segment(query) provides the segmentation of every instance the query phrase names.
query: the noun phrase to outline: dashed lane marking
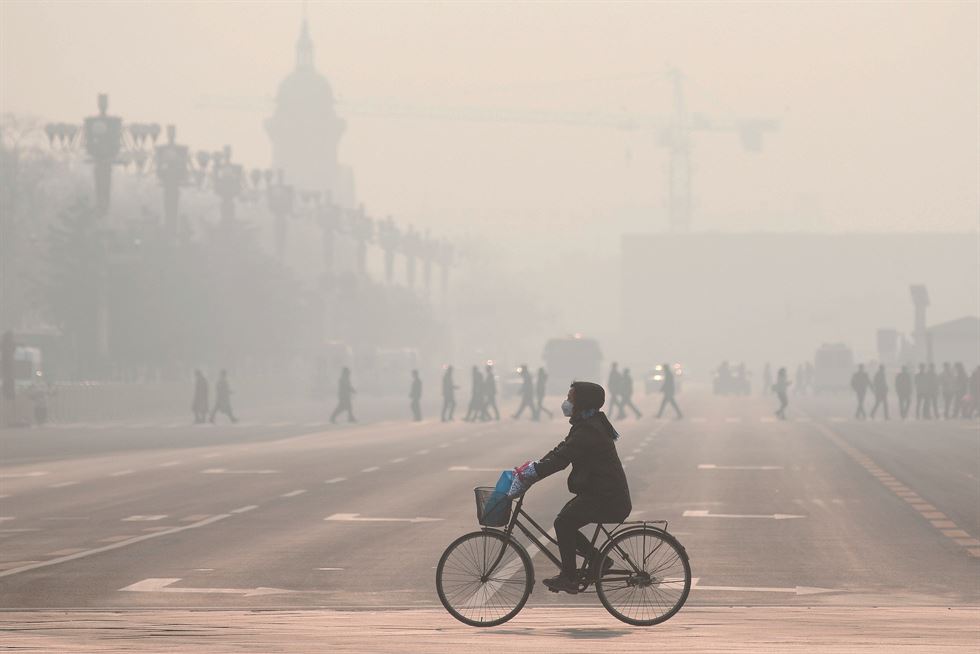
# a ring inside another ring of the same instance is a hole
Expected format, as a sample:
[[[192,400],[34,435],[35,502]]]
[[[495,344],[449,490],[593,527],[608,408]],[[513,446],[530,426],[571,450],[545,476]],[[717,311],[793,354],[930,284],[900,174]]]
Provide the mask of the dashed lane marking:
[[[818,430],[861,466],[897,497],[903,500],[913,508],[936,529],[959,546],[963,547],[970,556],[980,558],[980,548],[971,547],[967,542],[975,540],[973,536],[960,528],[951,520],[930,503],[924,501],[920,496],[883,469],[871,458],[853,446],[832,430],[816,422]]]
[[[279,472],[278,470],[270,469],[239,470],[230,470],[223,468],[210,468],[200,471],[204,474],[274,474]]]
[[[628,457],[624,457],[623,461],[630,461],[635,460],[636,457],[634,456],[626,456]]]
[[[189,529],[195,529],[232,517],[226,512],[201,521],[182,526],[134,537],[117,543],[113,543],[92,549],[70,554],[45,561],[39,561],[0,572],[0,577],[7,577],[29,571],[75,560],[121,548],[155,538],[176,534]]]
[[[76,485],[80,482],[77,481],[66,481],[50,485],[49,488],[62,488],[71,486]]]
[[[368,473],[376,471],[380,469],[380,467],[378,466],[372,466],[361,470],[362,473]]]
[[[69,555],[84,551],[86,548],[67,548],[55,551],[54,551],[47,554],[47,556],[62,556]]]
[[[105,538],[99,540],[98,542],[105,543],[111,543],[118,542],[129,539],[133,535],[119,535],[115,536],[112,536]]]
[[[739,417],[726,417],[725,420],[726,423],[739,423],[743,420]]]
[[[769,465],[729,465],[707,464],[700,464],[696,467],[701,470],[782,470],[783,466]]]
[[[416,452],[416,455],[425,455],[430,453],[430,450],[427,449],[423,449]]]
[[[10,521],[15,519],[17,517],[13,516],[0,516],[0,522]]]
[[[180,464],[182,462],[179,460],[175,460],[159,464],[159,467],[172,467]]]
[[[333,484],[341,482],[346,480],[346,477],[336,477],[325,481],[324,483],[329,484]]]
[[[396,522],[419,523],[441,521],[443,518],[416,517],[414,518],[401,518],[361,517],[361,514],[355,513],[338,513],[328,516],[323,520],[327,521],[360,522]]]
[[[180,519],[181,522],[196,522],[208,518],[212,514],[193,514]]]
[[[344,569],[345,568],[337,567],[319,567],[314,569],[321,571],[343,571]]]
[[[289,498],[298,496],[307,492],[305,489],[298,489],[290,492],[284,493],[279,496],[285,498]]]
[[[476,468],[468,466],[456,465],[458,466],[450,466],[447,471],[458,472],[500,472],[505,469],[501,467],[493,468],[486,467]]]
[[[406,459],[403,457],[399,457],[390,460],[390,463],[397,463],[404,462]]]
[[[133,474],[135,471],[131,469],[124,470],[118,471],[108,474],[109,477],[119,477]]]
[[[258,505],[248,505],[246,506],[240,507],[231,511],[230,513],[235,514],[239,514],[247,512],[258,508]]]
[[[4,480],[18,478],[27,478],[43,476],[50,473],[46,471],[28,471],[30,472],[8,473],[0,474],[0,480]]]
[[[718,518],[737,519],[768,519],[779,520],[804,518],[807,517],[803,515],[785,514],[719,514],[711,513],[706,510],[685,510],[681,516],[686,517]]]
[[[148,515],[136,514],[122,519],[122,521],[156,521],[161,520],[169,516],[165,514],[158,514]]]

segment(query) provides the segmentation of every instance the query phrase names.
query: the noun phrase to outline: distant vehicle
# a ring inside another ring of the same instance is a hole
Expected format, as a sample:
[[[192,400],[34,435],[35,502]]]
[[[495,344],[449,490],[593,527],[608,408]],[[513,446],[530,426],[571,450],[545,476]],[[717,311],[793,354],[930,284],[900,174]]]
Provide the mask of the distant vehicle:
[[[520,396],[520,392],[523,387],[523,378],[520,372],[520,366],[506,372],[504,377],[501,381],[500,375],[496,375],[498,388],[500,388],[502,397],[506,399],[515,398]]]
[[[602,359],[602,352],[596,339],[587,338],[580,334],[575,334],[571,336],[549,339],[544,347],[543,358],[548,375],[548,394],[565,394],[570,383],[574,381],[592,381],[600,384],[600,366]]]
[[[661,391],[664,379],[663,368],[663,364],[657,364],[651,372],[647,373],[644,378],[645,390],[646,394],[658,393]],[[680,363],[674,363],[670,365],[674,375],[675,392],[681,392],[684,370]]]
[[[854,371],[854,360],[852,350],[843,343],[823,344],[816,352],[814,359],[814,378],[813,387],[815,392],[836,392],[849,390],[851,377]]]
[[[747,395],[751,394],[751,383],[749,380],[749,374],[746,369],[744,364],[737,365],[734,369],[725,360],[714,373],[713,382],[713,392],[717,395]]]
[[[15,388],[27,388],[42,380],[43,376],[42,353],[40,348],[31,346],[17,346],[14,351],[14,370]]]

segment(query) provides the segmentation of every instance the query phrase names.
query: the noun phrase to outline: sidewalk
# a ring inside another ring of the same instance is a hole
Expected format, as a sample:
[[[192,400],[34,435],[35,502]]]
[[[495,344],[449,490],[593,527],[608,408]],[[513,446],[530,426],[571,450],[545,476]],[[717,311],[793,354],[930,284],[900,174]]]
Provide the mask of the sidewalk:
[[[188,610],[118,611],[0,611],[0,651],[77,653],[82,652],[390,652],[552,652],[573,653],[645,651],[663,653],[813,652],[850,654],[870,652],[975,653],[980,649],[980,607],[948,608],[776,607],[691,607],[658,627],[635,628],[619,622],[600,609],[564,608],[527,608],[513,620],[497,628],[475,629],[457,622],[440,609],[365,611],[312,610],[308,611],[192,611]]]

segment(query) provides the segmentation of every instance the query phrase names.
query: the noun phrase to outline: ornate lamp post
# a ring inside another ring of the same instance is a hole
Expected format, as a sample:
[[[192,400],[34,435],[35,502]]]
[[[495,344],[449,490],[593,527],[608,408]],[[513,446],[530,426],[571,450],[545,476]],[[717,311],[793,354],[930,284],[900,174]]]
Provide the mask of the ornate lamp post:
[[[167,234],[176,242],[179,235],[179,210],[180,188],[188,184],[190,171],[190,157],[188,147],[175,143],[175,126],[167,125],[167,143],[156,147],[155,160],[156,173],[163,189],[165,226]]]
[[[231,147],[226,145],[222,153],[215,153],[211,155],[213,182],[215,193],[222,199],[221,210],[221,223],[226,226],[232,223],[235,219],[235,202],[243,190],[244,180],[244,174],[242,165],[231,162]]]
[[[384,270],[385,280],[388,285],[393,284],[394,266],[394,256],[399,247],[401,239],[401,234],[390,215],[378,223],[378,238],[379,244],[384,253]]]
[[[374,231],[373,220],[365,214],[364,205],[360,204],[356,210],[351,211],[349,215],[351,235],[354,239],[356,244],[356,263],[357,271],[361,276],[366,275],[366,260],[367,244],[373,240],[373,235]]]
[[[287,226],[287,218],[293,213],[294,193],[293,187],[285,184],[283,170],[277,170],[276,183],[267,185],[267,196],[268,206],[275,219],[275,228],[276,250],[277,256],[280,261],[284,261]]]

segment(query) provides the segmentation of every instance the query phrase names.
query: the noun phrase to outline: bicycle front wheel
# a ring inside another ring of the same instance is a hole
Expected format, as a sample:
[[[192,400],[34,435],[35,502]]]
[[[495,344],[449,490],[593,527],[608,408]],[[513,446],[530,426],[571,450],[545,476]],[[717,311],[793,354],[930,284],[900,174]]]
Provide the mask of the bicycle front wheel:
[[[522,609],[529,597],[533,584],[533,568],[526,550],[515,541],[498,531],[484,530],[463,535],[451,544],[442,555],[437,565],[436,578],[437,593],[442,604],[453,617],[469,626],[486,627],[499,625],[511,619]]]
[[[691,569],[685,549],[674,537],[664,531],[653,529],[636,529],[624,532],[614,538],[603,550],[604,573],[596,582],[597,594],[604,607],[619,620],[635,626],[652,626],[665,621],[677,613],[686,601],[691,587]],[[607,559],[613,561],[611,565],[604,563]]]

